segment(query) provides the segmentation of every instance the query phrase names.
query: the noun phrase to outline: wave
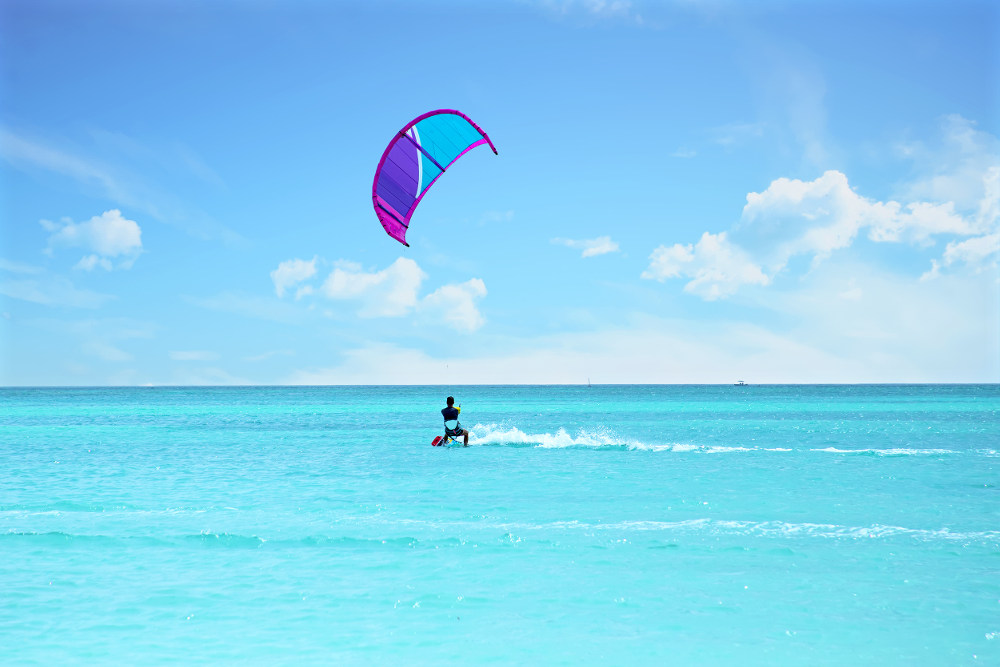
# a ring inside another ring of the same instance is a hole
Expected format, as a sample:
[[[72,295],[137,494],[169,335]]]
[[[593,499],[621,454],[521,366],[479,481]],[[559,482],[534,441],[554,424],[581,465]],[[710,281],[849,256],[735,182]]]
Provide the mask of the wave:
[[[155,509],[125,504],[107,504],[64,501],[54,501],[25,504],[21,503],[6,505],[0,505],[0,514],[27,515],[47,515],[58,516],[63,514],[84,513],[143,515],[182,515],[224,511],[242,511],[241,508],[226,506],[188,506],[160,508]]]
[[[0,534],[0,541],[26,541],[36,546],[57,547],[93,545],[103,547],[118,546],[187,547],[238,549],[259,549],[265,547],[294,548],[301,547],[327,547],[369,549],[374,547],[389,548],[439,548],[443,546],[464,545],[466,541],[458,538],[439,538],[422,540],[411,536],[373,537],[339,536],[307,536],[299,538],[271,538],[227,532],[217,533],[209,531],[193,534],[150,536],[136,535],[117,535],[68,533],[59,531],[37,532],[10,531]],[[501,540],[508,540],[510,536],[504,536]]]
[[[970,542],[981,541],[995,543],[1000,540],[1000,531],[994,530],[963,532],[954,532],[947,528],[935,529],[918,529],[899,526],[876,524],[865,526],[848,526],[832,524],[806,523],[796,523],[780,521],[765,521],[761,522],[711,519],[695,519],[678,522],[635,521],[610,524],[597,524],[590,527],[594,530],[626,530],[680,532],[699,532],[717,535],[725,534],[770,537],[812,537],[828,539],[880,539],[896,537],[908,537],[926,541],[939,540]]]
[[[624,533],[660,533],[666,536],[740,536],[770,538],[807,538],[853,540],[874,540],[896,538],[907,538],[922,541],[939,541],[988,544],[995,547],[1000,541],[1000,530],[968,531],[953,531],[947,528],[927,529],[879,524],[857,526],[801,522],[728,520],[704,518],[676,521],[629,520],[607,523],[596,523],[574,520],[539,523],[505,522],[486,526],[465,522],[429,522],[429,527],[457,529],[467,533],[472,528],[490,529],[510,535],[525,535],[532,532],[542,533],[549,537],[562,532],[590,535],[609,533],[619,536]]]
[[[819,449],[812,449],[809,451],[840,454],[878,456],[882,457],[903,456],[934,456],[960,454],[960,451],[945,449],[894,448],[879,449],[875,448],[849,449],[842,449],[831,447]]]
[[[585,537],[633,535],[627,540],[637,539],[637,532],[654,537],[744,537],[770,539],[807,538],[826,540],[872,541],[894,539],[986,545],[995,548],[1000,542],[1000,530],[954,531],[947,528],[916,528],[879,524],[859,526],[802,522],[729,520],[704,518],[676,521],[628,520],[608,523],[573,520],[536,523],[421,520],[402,521],[417,532],[429,530],[439,534],[442,530],[463,535],[420,538],[409,535],[381,536],[322,535],[274,538],[234,533],[206,532],[168,536],[93,535],[58,532],[0,532],[0,543],[22,541],[29,542],[32,546],[57,547],[96,546],[101,548],[129,546],[242,549],[287,548],[384,549],[437,549],[492,544],[502,546],[519,544],[526,541],[554,545],[562,542],[557,536],[575,533]],[[368,527],[378,530],[378,523]]]
[[[54,500],[46,503],[18,504],[0,505],[0,512],[16,512],[49,513],[57,514],[61,512],[94,512],[98,513],[120,511],[133,511],[141,509],[135,506],[126,504],[108,504],[84,502]]]

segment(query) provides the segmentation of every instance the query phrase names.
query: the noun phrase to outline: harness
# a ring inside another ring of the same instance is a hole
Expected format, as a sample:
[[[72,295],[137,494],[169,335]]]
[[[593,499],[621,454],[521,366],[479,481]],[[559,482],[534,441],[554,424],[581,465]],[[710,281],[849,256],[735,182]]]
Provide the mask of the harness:
[[[447,420],[444,422],[445,428],[445,434],[446,438],[457,437],[462,435],[461,431],[463,430],[459,421],[457,420]],[[453,421],[455,425],[453,429],[448,427],[449,421]]]

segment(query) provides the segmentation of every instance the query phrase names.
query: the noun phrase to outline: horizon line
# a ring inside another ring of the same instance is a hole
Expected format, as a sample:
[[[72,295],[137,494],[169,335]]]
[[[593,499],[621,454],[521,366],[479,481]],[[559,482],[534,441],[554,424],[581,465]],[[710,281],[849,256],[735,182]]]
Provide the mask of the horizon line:
[[[760,386],[963,386],[1000,386],[1000,380],[983,382],[967,381],[895,381],[873,382],[767,382],[755,383],[695,382],[655,383],[651,382],[615,383],[468,383],[391,384],[379,383],[355,384],[197,384],[193,385],[171,384],[99,385],[0,385],[0,390],[9,389],[118,389],[195,388],[212,389],[293,388],[347,388],[370,387],[611,387],[634,386],[737,386],[745,387]]]

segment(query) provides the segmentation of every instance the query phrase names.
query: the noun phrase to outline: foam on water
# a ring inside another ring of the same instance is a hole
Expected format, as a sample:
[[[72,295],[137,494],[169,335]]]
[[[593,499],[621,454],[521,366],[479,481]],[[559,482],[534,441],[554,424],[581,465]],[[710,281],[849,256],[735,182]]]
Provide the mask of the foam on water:
[[[549,449],[596,449],[715,454],[755,452],[792,452],[797,450],[787,447],[702,445],[687,443],[651,443],[633,438],[623,437],[607,426],[594,429],[579,429],[574,436],[562,426],[553,433],[528,433],[515,426],[496,424],[476,424],[471,430],[470,446],[492,446],[535,447]],[[954,455],[963,453],[993,457],[997,456],[996,450],[970,450],[966,452],[951,449],[935,448],[848,448],[826,447],[800,450],[821,453],[886,457],[907,456],[935,456]]]
[[[613,429],[606,427],[595,429],[580,429],[572,436],[566,428],[558,428],[555,433],[527,433],[516,427],[496,424],[478,424],[471,429],[473,437],[470,441],[470,446],[494,446],[535,447],[549,449],[601,449],[685,453],[689,452],[710,454],[761,451],[784,452],[793,451],[788,448],[771,448],[734,446],[700,445],[684,443],[674,443],[656,444],[618,435]]]

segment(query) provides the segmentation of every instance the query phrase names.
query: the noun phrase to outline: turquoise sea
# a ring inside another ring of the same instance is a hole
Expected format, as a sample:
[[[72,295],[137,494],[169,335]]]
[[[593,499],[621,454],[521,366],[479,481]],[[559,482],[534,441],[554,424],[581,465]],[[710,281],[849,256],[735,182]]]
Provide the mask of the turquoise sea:
[[[0,664],[75,664],[238,663],[243,664],[948,665],[1000,663],[1000,385],[812,386],[530,386],[0,389]],[[431,448],[448,394],[463,406],[462,421],[474,434],[469,448]]]

